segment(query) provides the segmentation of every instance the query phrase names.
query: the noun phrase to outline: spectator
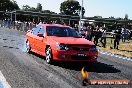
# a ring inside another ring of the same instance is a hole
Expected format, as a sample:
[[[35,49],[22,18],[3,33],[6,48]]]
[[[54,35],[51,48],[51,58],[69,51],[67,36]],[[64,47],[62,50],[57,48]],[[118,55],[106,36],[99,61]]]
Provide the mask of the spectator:
[[[121,31],[122,35],[122,42],[125,42],[127,36],[127,32],[126,28],[122,28],[122,33]]]
[[[130,30],[130,40],[132,36],[132,30]]]
[[[106,29],[105,27],[102,31],[102,34],[100,42],[101,42],[104,48],[106,48]]]
[[[7,19],[5,19],[4,22],[4,27],[8,26],[7,25]]]
[[[128,28],[127,31],[127,39],[129,42],[131,32]]]
[[[80,33],[83,39],[85,36],[85,30],[82,28],[81,27]]]
[[[2,20],[0,20],[0,27],[2,27]]]
[[[9,30],[11,27],[11,19],[8,19],[7,23]]]
[[[114,49],[118,49],[119,44],[121,37],[121,30],[119,29],[115,31],[114,34],[114,39],[115,37],[114,42]]]
[[[76,24],[75,23],[75,27],[74,27],[77,32],[79,32],[78,25]]]
[[[92,31],[96,28],[93,26],[91,26],[91,41],[93,39],[94,35],[94,31]]]
[[[86,34],[86,38],[87,40],[92,41],[92,28],[91,27],[87,27]]]
[[[98,27],[97,27],[95,31],[93,31],[94,33],[94,42],[97,47],[98,44],[98,40],[101,36],[99,35],[102,35],[101,32]]]

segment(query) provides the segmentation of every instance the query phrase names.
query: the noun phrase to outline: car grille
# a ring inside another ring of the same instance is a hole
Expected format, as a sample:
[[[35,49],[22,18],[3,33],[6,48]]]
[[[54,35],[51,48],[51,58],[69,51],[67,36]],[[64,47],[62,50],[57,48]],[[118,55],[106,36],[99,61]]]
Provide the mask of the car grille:
[[[90,49],[88,48],[82,48],[76,47],[72,47],[73,50],[78,51],[88,51]]]
[[[92,45],[82,44],[69,44],[66,46],[70,47],[70,49],[77,51],[89,51],[90,47],[92,47]]]

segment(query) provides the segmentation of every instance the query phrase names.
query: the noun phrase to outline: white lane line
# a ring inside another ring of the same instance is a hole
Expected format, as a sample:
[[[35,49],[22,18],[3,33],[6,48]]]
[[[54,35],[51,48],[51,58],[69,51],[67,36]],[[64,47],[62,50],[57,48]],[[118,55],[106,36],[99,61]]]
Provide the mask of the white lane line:
[[[100,54],[101,54],[114,57],[119,58],[125,60],[132,61],[132,58],[127,57],[114,54],[106,52],[107,51],[98,50]]]
[[[6,80],[1,71],[0,72],[0,81],[2,84],[4,88],[11,88],[11,87]]]

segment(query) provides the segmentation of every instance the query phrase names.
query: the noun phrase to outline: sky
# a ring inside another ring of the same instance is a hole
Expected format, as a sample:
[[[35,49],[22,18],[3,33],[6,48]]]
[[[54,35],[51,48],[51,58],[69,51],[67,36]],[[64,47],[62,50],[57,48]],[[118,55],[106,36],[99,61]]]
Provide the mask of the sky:
[[[128,14],[129,19],[132,19],[132,7],[131,3],[132,5],[132,0],[83,0],[83,7],[84,5],[85,11],[85,15],[86,17],[101,16],[107,18],[113,16],[117,18],[118,17],[124,18],[126,13],[127,14]],[[60,4],[64,1],[66,0],[15,0],[19,6],[20,8],[24,5],[28,5],[32,7],[36,7],[37,5],[37,3],[41,3],[43,7],[43,10],[50,10],[55,12],[58,13],[60,12],[59,7],[60,9]],[[81,4],[81,2],[82,0],[76,0],[80,2],[80,6]]]

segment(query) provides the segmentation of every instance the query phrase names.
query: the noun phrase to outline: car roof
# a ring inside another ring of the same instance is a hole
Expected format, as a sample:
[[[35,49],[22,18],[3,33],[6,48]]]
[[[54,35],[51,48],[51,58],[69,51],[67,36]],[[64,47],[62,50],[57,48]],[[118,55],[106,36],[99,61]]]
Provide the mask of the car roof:
[[[38,26],[51,26],[64,27],[70,27],[70,28],[72,27],[64,25],[58,24],[38,24]]]

